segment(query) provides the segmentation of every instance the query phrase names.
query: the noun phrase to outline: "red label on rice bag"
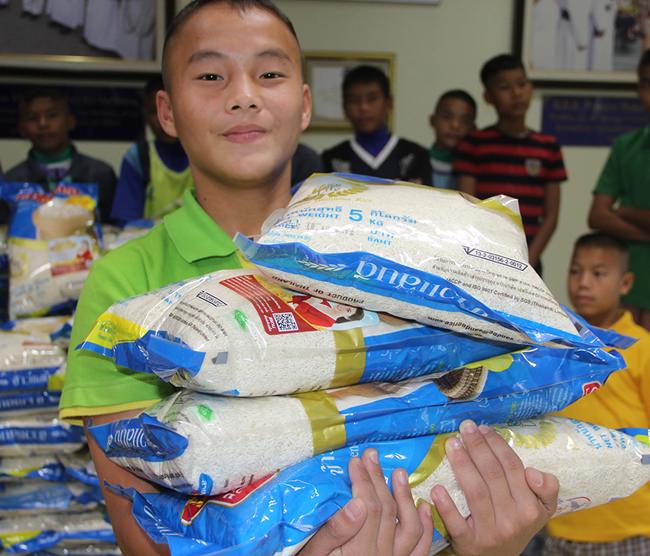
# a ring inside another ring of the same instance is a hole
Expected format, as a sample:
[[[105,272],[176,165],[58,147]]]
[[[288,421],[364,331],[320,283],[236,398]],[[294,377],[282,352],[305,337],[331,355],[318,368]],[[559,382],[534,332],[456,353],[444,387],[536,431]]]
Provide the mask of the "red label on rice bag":
[[[254,492],[276,476],[277,472],[266,476],[248,485],[229,492],[210,497],[199,497],[189,498],[183,507],[180,520],[182,525],[189,526],[200,513],[205,506],[209,504],[214,504],[226,507],[233,507],[241,503]]]
[[[254,307],[259,315],[267,334],[272,335],[299,332],[308,332],[324,326],[318,323],[318,312],[305,300],[296,298],[304,298],[318,302],[322,300],[287,292],[284,300],[266,288],[253,275],[243,275],[224,280],[220,283],[248,300]],[[324,322],[330,320],[334,323],[335,319],[320,318]]]
[[[594,382],[589,382],[582,385],[583,395],[584,396],[585,396],[593,392],[594,392],[600,388],[602,384],[601,383],[597,381],[592,381]]]

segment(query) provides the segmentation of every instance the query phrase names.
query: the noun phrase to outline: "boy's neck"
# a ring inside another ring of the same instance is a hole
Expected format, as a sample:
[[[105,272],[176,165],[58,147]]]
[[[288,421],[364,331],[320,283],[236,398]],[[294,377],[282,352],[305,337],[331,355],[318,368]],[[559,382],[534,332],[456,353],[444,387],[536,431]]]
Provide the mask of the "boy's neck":
[[[453,150],[449,148],[442,144],[437,140],[434,143],[432,148],[435,150],[442,151],[451,151]]]
[[[291,165],[288,166],[280,177],[252,187],[232,186],[222,184],[194,175],[196,186],[196,199],[210,217],[232,238],[237,232],[249,237],[260,234],[262,224],[273,211],[286,207],[291,197],[290,188],[290,177]]]
[[[592,325],[601,328],[610,328],[624,315],[625,310],[622,306],[617,306],[610,311],[609,311],[600,315],[593,316],[585,319]]]
[[[509,119],[499,118],[495,127],[502,133],[510,137],[521,138],[526,136],[529,131],[526,125],[525,118],[519,118]]]
[[[45,152],[32,147],[32,151],[36,159],[42,162],[51,163],[55,162],[59,162],[71,158],[72,154],[72,150],[70,142],[61,148],[51,152]]]

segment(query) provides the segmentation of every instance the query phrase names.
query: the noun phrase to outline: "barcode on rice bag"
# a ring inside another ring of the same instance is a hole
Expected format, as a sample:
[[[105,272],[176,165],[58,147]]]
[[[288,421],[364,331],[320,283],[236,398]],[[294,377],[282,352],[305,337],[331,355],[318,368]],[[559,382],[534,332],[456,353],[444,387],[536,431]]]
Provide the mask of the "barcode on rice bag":
[[[294,332],[299,330],[299,327],[293,314],[289,312],[284,312],[282,313],[273,313],[273,317],[280,332]]]

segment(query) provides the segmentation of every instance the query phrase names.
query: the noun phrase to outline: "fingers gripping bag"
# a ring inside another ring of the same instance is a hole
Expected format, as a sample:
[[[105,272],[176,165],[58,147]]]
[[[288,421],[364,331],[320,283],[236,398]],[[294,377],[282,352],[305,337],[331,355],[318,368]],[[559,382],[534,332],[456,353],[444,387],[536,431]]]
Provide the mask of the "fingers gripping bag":
[[[611,372],[625,365],[619,354],[596,350],[591,361],[582,361],[583,350],[559,349],[540,346],[525,352],[511,354],[476,363],[473,368],[463,368],[438,378],[417,378],[395,384],[375,383],[302,394],[256,398],[226,398],[185,390],[168,397],[137,417],[89,427],[99,445],[113,462],[138,475],[169,488],[186,493],[216,494],[246,485],[272,472],[326,451],[361,442],[401,438],[456,430],[463,419],[470,418],[482,423],[511,422],[561,409],[602,384]]]
[[[141,372],[152,372],[174,385],[200,391],[236,396],[255,396],[292,393],[374,381],[394,381],[437,372],[446,372],[463,364],[514,350],[517,346],[473,339],[459,334],[284,290],[269,282],[255,269],[221,271],[171,285],[154,292],[116,303],[100,316],[85,342],[78,347],[115,359],[116,364]]]
[[[9,203],[11,210],[8,238],[8,250],[10,262],[10,299],[9,310],[10,318],[60,313],[71,313],[92,263],[99,255],[99,240],[101,233],[96,220],[97,188],[96,184],[60,184],[49,193],[41,185],[25,183],[5,183],[3,187],[2,198]]]
[[[99,543],[116,543],[115,538],[110,524],[99,511],[88,511],[87,512],[37,515],[21,517],[14,517],[0,520],[0,546],[5,554],[30,554],[38,551],[51,549],[58,546],[69,546]]]
[[[322,454],[263,478],[251,485],[214,497],[185,496],[171,491],[157,494],[141,494],[131,489],[115,488],[133,501],[132,512],[136,520],[155,542],[168,543],[172,556],[195,556],[204,555],[237,556],[248,554],[289,556],[296,553],[308,538],[352,498],[347,466],[352,458],[360,456],[366,448],[375,448],[389,488],[393,469],[400,466],[407,471],[414,499],[430,502],[430,489],[439,483],[447,489],[464,517],[469,515],[466,502],[445,455],[444,444],[450,434],[355,445]],[[495,428],[521,458],[524,466],[555,474],[560,482],[559,502],[556,515],[605,503],[631,494],[650,480],[650,447],[618,431],[559,417],[548,417]],[[435,528],[432,550],[437,551],[446,545],[444,526],[434,509],[433,517]]]
[[[270,278],[282,286],[334,301],[390,314],[488,340],[521,344],[548,343],[583,346],[585,341],[530,264],[516,199],[501,196],[479,201],[458,192],[361,176],[341,174],[316,174],[306,180],[281,215],[272,215],[256,243],[240,235],[235,240],[246,256]]]

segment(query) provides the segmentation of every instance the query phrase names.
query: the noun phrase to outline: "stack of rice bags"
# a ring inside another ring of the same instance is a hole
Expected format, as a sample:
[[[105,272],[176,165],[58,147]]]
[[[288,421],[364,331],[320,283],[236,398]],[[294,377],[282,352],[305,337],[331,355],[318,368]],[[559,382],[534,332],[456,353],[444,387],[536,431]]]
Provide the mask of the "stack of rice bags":
[[[182,389],[137,417],[90,428],[101,447],[114,462],[171,490],[154,496],[123,490],[132,499],[135,518],[156,541],[169,543],[173,554],[294,553],[351,495],[346,471],[348,460],[370,446],[378,448],[387,476],[395,465],[407,468],[415,496],[428,500],[428,490],[436,481],[448,485],[462,510],[468,511],[444,456],[444,440],[467,417],[487,424],[506,423],[500,430],[526,463],[560,475],[562,509],[570,509],[572,499],[589,506],[631,493],[648,480],[648,448],[622,433],[559,418],[539,418],[514,426],[510,424],[558,410],[601,385],[610,373],[625,366],[620,354],[603,349],[605,343],[626,346],[627,339],[592,330],[562,310],[530,266],[515,200],[495,198],[479,203],[460,194],[403,184],[387,185],[352,176],[312,176],[295,196],[286,212],[268,225],[256,244],[239,237],[240,247],[257,268],[218,272],[117,303],[101,316],[82,348],[113,358],[117,364],[141,372],[152,372]],[[628,481],[610,492],[591,492],[604,465]],[[436,546],[444,546],[444,526],[436,519]]]
[[[0,334],[0,546],[6,553],[29,553],[51,549],[63,551],[97,548],[108,554],[117,551],[111,527],[104,517],[103,503],[97,477],[87,454],[83,453],[85,438],[82,427],[71,426],[58,420],[58,407],[64,376],[67,342],[71,325],[71,313],[92,261],[98,254],[98,236],[95,225],[96,185],[60,185],[49,194],[36,184],[10,183],[2,185],[2,198],[10,204],[12,214],[8,231],[7,250],[10,266],[9,299],[9,315],[19,320],[5,321]],[[17,318],[48,314],[64,314],[59,317]]]

